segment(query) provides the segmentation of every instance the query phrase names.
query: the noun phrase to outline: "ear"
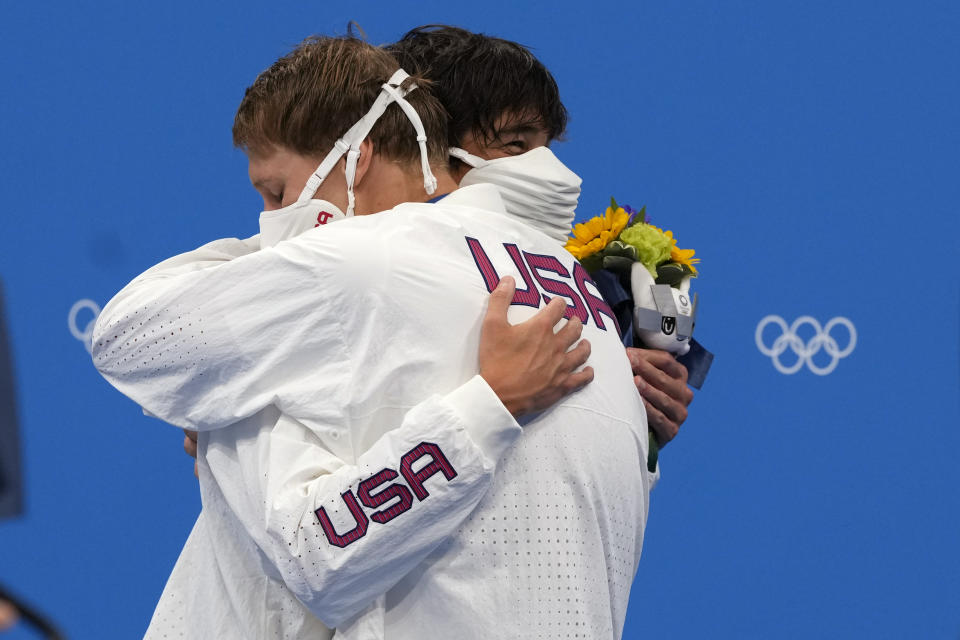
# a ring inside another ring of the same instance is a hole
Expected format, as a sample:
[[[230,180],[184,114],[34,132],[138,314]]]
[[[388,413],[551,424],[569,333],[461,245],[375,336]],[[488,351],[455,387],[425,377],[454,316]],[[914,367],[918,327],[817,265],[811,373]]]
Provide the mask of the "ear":
[[[367,137],[361,143],[359,147],[360,153],[357,164],[354,182],[354,188],[362,184],[363,179],[368,173],[373,162],[373,158],[374,154],[372,141]]]

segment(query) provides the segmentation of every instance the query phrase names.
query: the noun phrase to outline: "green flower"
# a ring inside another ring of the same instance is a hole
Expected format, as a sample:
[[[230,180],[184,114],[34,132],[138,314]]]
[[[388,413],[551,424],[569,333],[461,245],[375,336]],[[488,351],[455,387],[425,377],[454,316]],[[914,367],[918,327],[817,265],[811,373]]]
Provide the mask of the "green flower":
[[[637,252],[637,260],[642,263],[655,280],[657,277],[657,266],[670,259],[671,250],[673,243],[669,237],[652,225],[641,223],[628,227],[621,232],[619,240],[635,248]]]

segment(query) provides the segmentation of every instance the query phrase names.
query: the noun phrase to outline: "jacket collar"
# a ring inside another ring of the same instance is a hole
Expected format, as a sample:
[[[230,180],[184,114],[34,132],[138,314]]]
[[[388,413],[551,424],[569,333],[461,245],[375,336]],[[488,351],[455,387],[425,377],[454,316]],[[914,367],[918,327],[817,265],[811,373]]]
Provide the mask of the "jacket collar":
[[[456,189],[441,200],[444,205],[465,206],[478,208],[499,213],[506,215],[506,209],[497,187],[489,184],[476,184]]]

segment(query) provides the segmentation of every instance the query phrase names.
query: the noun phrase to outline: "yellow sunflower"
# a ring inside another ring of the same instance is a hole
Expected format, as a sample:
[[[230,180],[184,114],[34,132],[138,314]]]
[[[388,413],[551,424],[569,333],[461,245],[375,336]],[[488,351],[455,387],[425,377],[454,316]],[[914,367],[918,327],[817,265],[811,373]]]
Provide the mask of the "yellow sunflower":
[[[660,231],[671,241],[670,261],[672,262],[685,265],[690,268],[695,277],[698,271],[694,265],[700,262],[700,258],[694,258],[695,250],[691,249],[679,249],[676,245],[676,240],[673,236],[672,231],[668,230],[664,231],[662,229],[656,228]]]
[[[668,230],[664,234],[671,239],[671,246],[670,261],[684,265],[690,268],[695,277],[698,271],[694,265],[700,262],[700,258],[694,258],[695,250],[691,249],[679,249],[676,245],[676,239],[673,237],[672,232]]]
[[[578,259],[581,260],[603,249],[613,240],[617,238],[628,222],[629,216],[621,206],[616,209],[608,207],[604,215],[592,218],[584,223],[579,223],[574,226],[571,236],[564,247]]]

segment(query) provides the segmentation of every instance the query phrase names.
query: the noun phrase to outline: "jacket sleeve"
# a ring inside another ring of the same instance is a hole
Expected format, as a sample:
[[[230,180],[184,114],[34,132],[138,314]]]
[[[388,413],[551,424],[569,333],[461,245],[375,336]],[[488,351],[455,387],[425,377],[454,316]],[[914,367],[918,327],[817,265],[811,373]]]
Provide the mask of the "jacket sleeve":
[[[326,430],[282,416],[275,426],[257,426],[253,420],[200,436],[209,441],[202,456],[233,511],[290,590],[328,627],[340,626],[397,583],[458,529],[488,491],[498,460],[522,430],[482,378],[478,375],[448,394],[431,397],[400,415],[394,428],[384,424],[385,434],[352,462],[335,455]]]
[[[103,310],[94,335],[94,361],[107,380],[157,417],[200,431],[202,476],[217,482],[232,512],[253,539],[288,587],[329,627],[344,622],[393,585],[455,531],[487,491],[498,459],[521,429],[479,376],[444,396],[431,397],[415,407],[379,407],[378,430],[385,434],[364,452],[353,450],[350,423],[363,418],[349,399],[367,372],[357,371],[344,332],[345,325],[355,332],[370,303],[356,284],[370,280],[361,262],[342,269],[344,238],[333,229],[298,238],[258,252],[194,269],[181,265],[155,269],[132,282]],[[382,268],[374,257],[367,269]]]
[[[221,265],[234,259],[249,255],[260,249],[260,236],[258,234],[245,239],[231,238],[225,238],[212,241],[196,249],[171,257],[152,267],[136,279],[158,275],[169,276],[192,271],[196,271],[212,266]]]
[[[103,308],[94,330],[92,352],[94,364],[107,381],[154,416],[178,426],[198,430],[218,428],[250,416],[299,383],[307,384],[324,373],[324,363],[302,357],[304,353],[323,353],[341,347],[340,325],[323,302],[333,279],[321,277],[321,264],[337,264],[336,251],[324,255],[294,242],[281,243],[286,247],[257,251],[253,240],[219,241],[157,265],[129,283]]]

